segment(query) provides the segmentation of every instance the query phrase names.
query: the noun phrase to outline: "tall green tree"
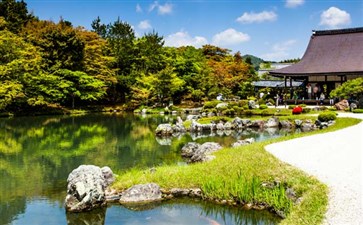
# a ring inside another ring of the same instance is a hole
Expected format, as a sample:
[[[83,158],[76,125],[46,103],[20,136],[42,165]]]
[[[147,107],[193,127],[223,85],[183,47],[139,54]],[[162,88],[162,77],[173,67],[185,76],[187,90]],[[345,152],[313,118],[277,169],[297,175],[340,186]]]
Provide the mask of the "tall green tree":
[[[50,21],[31,21],[25,26],[22,32],[22,36],[24,37],[40,50],[43,60],[43,66],[46,71],[55,71],[59,69],[66,69],[75,71],[83,69],[84,52],[85,44],[77,34],[77,31],[68,23],[62,20],[58,24]]]
[[[23,0],[19,1],[13,0],[1,0],[0,3],[0,17],[3,17],[7,22],[7,24],[6,28],[11,31],[15,33],[18,33],[25,24],[34,19],[34,16],[28,13],[27,5]]]

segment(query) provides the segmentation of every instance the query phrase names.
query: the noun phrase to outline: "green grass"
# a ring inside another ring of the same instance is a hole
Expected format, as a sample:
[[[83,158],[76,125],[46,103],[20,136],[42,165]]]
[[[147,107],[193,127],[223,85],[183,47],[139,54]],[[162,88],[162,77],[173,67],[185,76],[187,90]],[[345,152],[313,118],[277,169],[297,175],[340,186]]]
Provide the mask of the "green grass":
[[[152,173],[146,170],[133,169],[120,175],[112,187],[119,190],[126,189],[133,185],[143,183],[154,182],[159,184],[163,188],[167,189],[175,187],[182,188],[187,188],[198,187],[202,189],[205,197],[212,198],[229,200],[230,199],[242,202],[259,203],[264,203],[272,207],[276,210],[283,210],[288,216],[280,223],[285,225],[290,224],[321,224],[327,207],[328,200],[327,195],[328,191],[327,187],[316,179],[295,168],[280,161],[263,149],[266,145],[299,137],[333,131],[359,123],[361,120],[348,118],[338,118],[335,125],[323,130],[318,130],[307,133],[301,133],[256,143],[238,148],[226,148],[215,153],[217,158],[212,161],[204,163],[199,163],[186,166],[162,166],[156,168],[156,172]],[[285,187],[291,187],[302,200],[300,204],[295,204],[285,196]],[[261,186],[262,181],[271,183],[275,181],[279,181],[280,185],[270,189]],[[280,119],[293,119],[297,118],[302,119],[313,117],[297,116],[281,117]]]

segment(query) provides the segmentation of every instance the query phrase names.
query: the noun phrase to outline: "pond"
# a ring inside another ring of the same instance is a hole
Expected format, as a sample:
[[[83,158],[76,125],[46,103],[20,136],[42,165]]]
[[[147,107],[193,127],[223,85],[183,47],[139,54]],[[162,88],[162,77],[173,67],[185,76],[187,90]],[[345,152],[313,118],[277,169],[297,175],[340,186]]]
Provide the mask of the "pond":
[[[82,164],[92,164],[100,166],[109,166],[116,173],[135,167],[142,168],[152,167],[160,165],[186,164],[180,155],[180,150],[185,143],[192,141],[202,143],[208,141],[214,141],[219,143],[223,146],[229,146],[238,139],[253,137],[258,140],[286,135],[288,131],[274,130],[257,131],[252,129],[237,133],[202,134],[198,136],[192,136],[188,134],[167,140],[160,140],[155,137],[154,131],[159,123],[172,122],[176,118],[169,116],[140,116],[124,114],[92,114],[77,116],[28,117],[6,118],[0,118],[0,224],[83,224],[79,221],[89,221],[89,224],[274,224],[280,220],[267,212],[245,211],[233,207],[219,206],[203,202],[187,202],[183,200],[168,202],[154,208],[141,211],[130,210],[118,205],[110,205],[107,210],[82,214],[66,214],[63,205],[66,194],[66,180],[70,172]],[[99,222],[95,223],[96,218],[101,218]]]

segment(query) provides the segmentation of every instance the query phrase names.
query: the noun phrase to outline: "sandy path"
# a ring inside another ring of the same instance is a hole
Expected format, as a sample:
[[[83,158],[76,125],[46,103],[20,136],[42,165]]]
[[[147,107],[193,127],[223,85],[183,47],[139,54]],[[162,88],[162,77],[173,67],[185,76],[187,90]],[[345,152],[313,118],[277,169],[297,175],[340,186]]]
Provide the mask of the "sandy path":
[[[362,194],[363,190],[363,167],[362,163],[363,159],[363,121],[357,125],[340,130],[332,132],[295,139],[266,146],[266,150],[274,155],[281,160],[299,168],[311,175],[315,176],[329,186],[329,203],[324,224],[335,225],[356,225],[363,224],[363,198]],[[363,119],[363,114],[339,114],[339,116],[349,116]]]

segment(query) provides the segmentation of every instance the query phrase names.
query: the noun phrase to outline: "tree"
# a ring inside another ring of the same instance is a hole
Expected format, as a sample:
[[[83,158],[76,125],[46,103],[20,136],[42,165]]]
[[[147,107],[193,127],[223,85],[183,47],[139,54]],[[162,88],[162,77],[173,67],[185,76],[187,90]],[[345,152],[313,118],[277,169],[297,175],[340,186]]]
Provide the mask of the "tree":
[[[27,5],[23,0],[19,1],[13,0],[1,0],[0,3],[0,17],[2,17],[7,21],[7,25],[6,28],[12,32],[14,33],[18,33],[25,24],[34,19],[34,17],[30,14],[29,14],[27,9]]]
[[[57,24],[50,21],[35,21],[29,22],[23,30],[22,35],[34,45],[38,47],[41,53],[43,60],[43,68],[48,71],[55,71],[59,69],[66,69],[75,71],[83,69],[84,52],[85,44],[77,34],[76,30],[68,23],[62,20]]]
[[[138,71],[142,71],[146,73],[155,73],[166,67],[164,48],[163,50],[164,41],[163,37],[159,36],[154,30],[153,32],[145,34],[145,35],[135,41],[135,61],[133,69],[135,69]]]
[[[26,104],[27,100],[36,96],[39,94],[37,84],[33,82],[40,72],[41,58],[36,49],[36,48],[19,37],[7,30],[0,31],[0,104],[0,109],[3,109],[10,105],[21,102]]]
[[[53,73],[57,78],[58,83],[57,87],[52,87],[52,89],[64,94],[59,100],[64,100],[64,102],[70,102],[73,109],[75,106],[75,100],[77,99],[85,101],[95,101],[99,99],[105,95],[105,83],[85,73],[80,71],[62,70],[58,70]]]
[[[338,97],[345,98],[349,98],[352,96],[359,97],[357,96],[363,95],[363,78],[355,78],[357,79],[350,80],[344,83],[340,86],[333,90],[330,94],[331,97]]]

